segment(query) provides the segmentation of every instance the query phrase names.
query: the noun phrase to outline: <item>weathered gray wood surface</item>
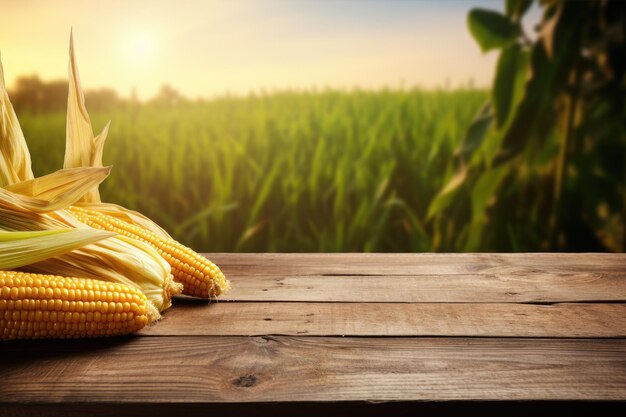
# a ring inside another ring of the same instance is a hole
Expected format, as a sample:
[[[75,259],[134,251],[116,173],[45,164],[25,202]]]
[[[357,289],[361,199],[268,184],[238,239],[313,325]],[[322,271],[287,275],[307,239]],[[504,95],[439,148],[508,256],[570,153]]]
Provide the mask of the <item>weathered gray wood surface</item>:
[[[278,408],[301,402],[311,405],[399,401],[408,406],[434,401],[626,400],[626,255],[608,254],[209,254],[231,280],[234,288],[223,301],[208,303],[181,297],[158,324],[128,338],[73,341],[4,342],[0,346],[0,415],[41,415],[96,410],[90,414],[115,415],[131,409],[133,415],[173,414],[185,405],[192,414],[207,415],[219,405],[219,411],[249,403]]]

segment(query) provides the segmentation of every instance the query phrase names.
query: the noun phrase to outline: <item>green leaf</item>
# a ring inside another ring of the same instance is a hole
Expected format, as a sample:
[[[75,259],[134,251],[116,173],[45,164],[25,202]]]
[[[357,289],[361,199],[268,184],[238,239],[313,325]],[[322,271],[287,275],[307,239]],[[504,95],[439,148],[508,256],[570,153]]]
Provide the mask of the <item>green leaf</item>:
[[[503,48],[515,42],[520,32],[519,26],[503,15],[494,11],[482,9],[472,9],[468,15],[468,26],[471,33],[481,48],[483,52],[498,48]]]
[[[486,215],[487,208],[492,201],[492,199],[504,179],[509,172],[510,164],[504,164],[496,168],[484,172],[473,187],[471,195],[472,207],[472,220],[467,244],[465,250],[476,250],[480,245],[482,233],[487,216]]]
[[[514,21],[518,22],[527,11],[532,4],[532,0],[506,0],[505,8],[507,17],[508,16]]]
[[[483,173],[474,186],[472,192],[472,216],[475,221],[484,217],[484,212],[498,187],[507,174],[510,166],[508,163],[495,168],[491,169]]]
[[[493,120],[493,116],[490,103],[486,103],[478,114],[474,119],[468,129],[462,141],[460,146],[455,153],[459,156],[467,160],[471,155],[482,143],[489,129]]]
[[[562,9],[556,10],[552,16],[560,16],[555,27],[549,30],[544,27],[544,34],[550,32],[550,44],[554,54],[550,57],[544,41],[535,42],[530,53],[530,66],[528,70],[531,75],[524,89],[524,96],[517,107],[516,114],[512,121],[507,126],[502,143],[502,147],[497,159],[499,163],[503,162],[521,153],[524,149],[528,149],[532,146],[542,146],[536,140],[548,137],[550,131],[556,127],[557,113],[556,101],[568,82],[568,77],[578,56],[582,46],[582,39],[579,28],[587,14],[586,2],[565,2]]]
[[[449,181],[445,187],[436,195],[429,206],[427,217],[427,220],[431,220],[435,215],[441,212],[450,205],[453,200],[456,193],[467,177],[467,167],[462,166]]]
[[[492,94],[492,100],[494,107],[496,119],[496,123],[498,128],[502,127],[506,121],[510,111],[514,93],[515,82],[517,73],[525,68],[519,68],[522,63],[519,58],[521,49],[519,45],[514,44],[504,49],[499,58],[497,65],[496,74]]]
[[[432,238],[426,231],[421,221],[413,210],[404,200],[395,197],[388,200],[385,204],[387,206],[399,207],[405,214],[405,218],[408,220],[412,227],[411,231],[411,235],[420,246],[419,251],[428,251],[432,246],[431,242]]]

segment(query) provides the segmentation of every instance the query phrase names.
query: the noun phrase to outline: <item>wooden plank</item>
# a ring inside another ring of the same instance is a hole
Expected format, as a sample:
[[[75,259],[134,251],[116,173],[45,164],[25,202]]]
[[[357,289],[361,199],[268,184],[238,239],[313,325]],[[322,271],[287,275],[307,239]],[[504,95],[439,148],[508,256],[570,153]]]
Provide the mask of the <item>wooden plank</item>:
[[[448,254],[426,253],[397,254],[377,253],[326,253],[322,254],[312,253],[296,254],[274,253],[254,254],[216,253],[205,255],[224,269],[225,273],[234,276],[260,275],[265,276],[326,275],[377,275],[381,276],[402,275],[486,274],[525,275],[536,275],[558,273],[587,274],[614,273],[626,278],[626,254],[588,253],[517,253],[505,254],[471,253]]]
[[[0,347],[0,404],[97,403],[205,403],[207,413],[211,412],[211,402],[371,401],[506,400],[626,400],[626,339],[514,339],[480,338],[375,338],[267,337],[140,337],[104,340],[21,342],[4,343]]]
[[[238,301],[301,301],[334,302],[535,302],[626,301],[626,254],[433,254],[206,254],[218,264],[233,283],[233,290],[224,296],[223,300]]]
[[[143,330],[141,335],[198,335],[239,336],[276,334],[318,336],[459,336],[522,337],[626,337],[626,304],[557,304],[548,306],[517,304],[451,304],[431,303],[409,304],[387,303],[372,304],[366,303],[221,303],[203,304],[192,302],[178,303],[165,313],[162,321]]]
[[[232,283],[232,290],[220,298],[225,301],[295,301],[328,302],[492,302],[504,303],[535,302],[626,301],[626,277],[610,274],[590,274],[584,273],[568,274],[514,275],[497,274],[390,276],[300,276],[282,275],[278,266],[276,274],[269,276],[252,276],[226,272]],[[224,264],[224,268],[228,271],[230,264]]]

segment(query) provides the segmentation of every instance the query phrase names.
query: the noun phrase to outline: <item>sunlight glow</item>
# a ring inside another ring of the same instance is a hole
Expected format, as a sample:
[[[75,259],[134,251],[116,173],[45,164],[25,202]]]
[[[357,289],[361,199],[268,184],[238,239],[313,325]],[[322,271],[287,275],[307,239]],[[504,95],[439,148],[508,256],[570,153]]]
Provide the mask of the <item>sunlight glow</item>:
[[[149,32],[138,32],[129,36],[126,45],[126,52],[127,58],[130,64],[137,67],[145,66],[149,64],[154,60],[156,52],[155,38]]]
[[[121,0],[54,0],[4,1],[0,17],[0,44],[7,82],[11,89],[19,76],[37,74],[46,81],[66,79],[69,30],[73,28],[76,48],[84,89],[111,87],[124,96],[136,90],[142,100],[156,95],[163,84],[169,84],[188,97],[208,97],[228,93],[244,95],[253,92],[290,89],[335,88],[339,89],[417,86],[425,88],[454,87],[467,84],[472,80],[474,85],[484,87],[491,84],[497,53],[483,54],[467,30],[466,15],[471,7],[495,8],[491,0],[461,0],[400,2],[345,0],[338,2],[271,0],[210,1],[188,0],[183,7],[175,0],[152,0],[148,2]],[[540,13],[530,10],[527,22],[536,22]]]

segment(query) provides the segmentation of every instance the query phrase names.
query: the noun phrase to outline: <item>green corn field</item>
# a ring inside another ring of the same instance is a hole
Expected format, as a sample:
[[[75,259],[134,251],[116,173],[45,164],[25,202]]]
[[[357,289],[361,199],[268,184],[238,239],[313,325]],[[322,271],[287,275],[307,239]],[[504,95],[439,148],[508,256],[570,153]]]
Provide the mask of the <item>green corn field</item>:
[[[544,197],[552,194],[559,156],[559,135],[548,138],[539,159],[515,160],[476,172],[477,180],[459,178],[459,154],[463,153],[468,127],[489,96],[487,91],[467,89],[430,91],[416,90],[278,92],[244,97],[225,97],[204,101],[123,103],[108,110],[91,111],[94,130],[99,131],[108,120],[112,120],[103,162],[114,166],[111,176],[100,187],[102,199],[142,212],[162,225],[183,243],[205,252],[342,252],[359,251],[386,252],[453,251],[621,250],[624,222],[619,213],[621,189],[608,180],[623,176],[620,162],[603,175],[578,176],[572,170],[565,190],[580,190],[557,207]],[[18,114],[31,151],[36,176],[62,168],[65,142],[65,112],[22,113]],[[554,217],[568,235],[566,240],[549,228]],[[451,200],[444,192],[457,178],[462,179]],[[606,153],[589,153],[590,161],[605,161]],[[479,156],[499,142],[489,138]],[[571,200],[582,193],[587,197],[584,206]]]
[[[424,221],[430,202],[454,171],[452,156],[476,111],[485,100],[487,92],[472,90],[440,91],[411,91],[278,93],[240,98],[222,98],[200,103],[184,103],[174,106],[140,104],[113,111],[91,112],[95,131],[99,131],[109,118],[112,122],[105,150],[104,163],[114,165],[112,175],[100,186],[103,200],[117,203],[146,214],[170,231],[178,240],[202,251],[420,251],[432,249],[432,238]],[[36,176],[62,167],[65,142],[65,113],[29,115],[19,115],[31,152]]]

